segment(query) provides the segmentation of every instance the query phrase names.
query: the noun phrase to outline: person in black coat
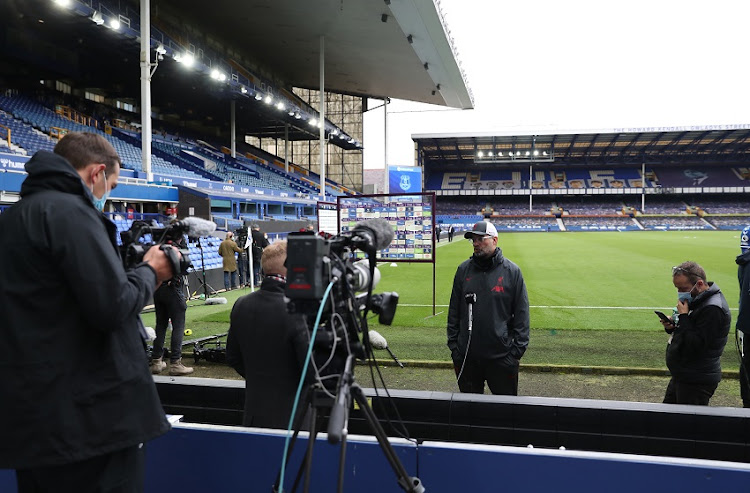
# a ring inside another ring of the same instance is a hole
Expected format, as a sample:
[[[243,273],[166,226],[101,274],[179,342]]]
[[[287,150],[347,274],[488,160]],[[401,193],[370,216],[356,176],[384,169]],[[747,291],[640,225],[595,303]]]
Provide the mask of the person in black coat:
[[[237,371],[246,381],[246,387],[243,426],[284,429],[288,427],[309,341],[309,336],[302,315],[288,315],[284,294],[286,282],[286,241],[277,241],[264,249],[261,260],[264,276],[260,290],[239,298],[232,308],[226,348],[227,363]]]
[[[678,292],[678,302],[676,306],[677,318],[676,323],[661,321],[665,329],[670,335],[666,351],[666,362],[672,376],[668,385],[663,402],[677,404],[707,405],[721,379],[721,370],[720,359],[726,343],[731,323],[731,316],[727,302],[718,285],[707,281],[705,270],[696,262],[685,262],[672,269],[673,283]]]
[[[747,338],[750,333],[750,226],[746,226],[741,233],[740,247],[741,253],[735,260],[738,266],[738,278],[740,291],[739,308],[736,325],[736,332],[738,347],[741,357],[740,372],[740,390],[744,408],[750,408],[750,345]]]
[[[0,468],[15,468],[19,491],[109,491],[117,485],[124,491],[140,491],[143,485],[144,443],[170,430],[149,370],[145,350],[145,332],[139,314],[159,283],[172,277],[172,268],[163,250],[150,248],[139,265],[126,272],[120,259],[115,236],[117,227],[100,212],[110,191],[116,187],[121,162],[114,148],[101,136],[88,133],[68,133],[56,146],[53,153],[39,150],[25,166],[28,175],[21,187],[21,200],[0,215],[0,321],[0,435],[4,443],[0,450]]]
[[[255,222],[251,227],[252,248],[251,248],[253,264],[253,268],[254,284],[257,285],[261,283],[260,273],[262,265],[261,259],[263,250],[269,245],[268,239],[265,236],[260,230],[260,226]]]

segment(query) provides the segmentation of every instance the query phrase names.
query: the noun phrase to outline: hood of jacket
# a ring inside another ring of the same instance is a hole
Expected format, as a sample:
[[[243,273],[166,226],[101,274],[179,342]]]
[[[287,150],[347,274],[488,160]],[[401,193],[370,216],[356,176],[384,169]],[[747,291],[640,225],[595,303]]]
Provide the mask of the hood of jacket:
[[[709,288],[698,295],[689,303],[689,307],[691,310],[695,309],[705,302],[710,298],[716,294],[720,293],[721,291],[718,285],[712,282],[708,282]]]
[[[91,192],[85,185],[80,176],[69,162],[63,157],[48,151],[39,151],[26,163],[25,168],[28,175],[22,185],[20,193],[22,198],[44,191],[57,191],[84,196],[92,200],[93,196]]]

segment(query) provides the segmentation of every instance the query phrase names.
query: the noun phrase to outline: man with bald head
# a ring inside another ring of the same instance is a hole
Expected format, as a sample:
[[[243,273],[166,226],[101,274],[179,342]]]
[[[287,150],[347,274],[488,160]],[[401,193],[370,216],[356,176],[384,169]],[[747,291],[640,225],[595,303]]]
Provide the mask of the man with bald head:
[[[243,425],[247,426],[283,429],[287,428],[309,341],[307,330],[302,315],[288,315],[285,299],[287,241],[276,241],[262,251],[261,263],[264,276],[259,290],[238,299],[232,310],[226,349],[228,362],[246,381],[245,403]]]

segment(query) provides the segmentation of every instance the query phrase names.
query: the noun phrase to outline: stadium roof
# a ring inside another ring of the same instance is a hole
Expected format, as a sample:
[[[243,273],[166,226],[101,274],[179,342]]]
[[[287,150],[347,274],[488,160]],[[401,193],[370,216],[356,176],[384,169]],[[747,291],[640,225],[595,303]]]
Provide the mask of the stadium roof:
[[[432,1],[402,0],[391,2],[364,0],[318,0],[311,2],[292,0],[255,0],[247,3],[230,0],[152,0],[153,27],[168,32],[175,39],[223,52],[226,59],[245,61],[243,67],[262,79],[271,81],[277,90],[319,87],[319,37],[325,35],[325,81],[326,91],[363,96],[397,98],[470,109],[473,103],[437,8]],[[102,90],[108,97],[140,99],[139,45],[136,39],[92,22],[93,17],[76,15],[50,0],[10,0],[0,23],[0,86],[14,87],[38,85],[40,79],[75,81],[75,86]],[[237,132],[283,139],[285,122],[290,125],[290,140],[317,139],[317,129],[249,98],[239,99],[233,92],[205,75],[189,71],[166,57],[152,78],[152,105],[161,114],[207,127],[220,126],[228,133],[229,100],[237,98]],[[134,30],[137,26],[138,0],[102,0],[93,4],[80,0],[91,8],[121,10]],[[336,144],[346,148],[345,140]],[[177,25],[180,32],[171,31]]]
[[[600,165],[683,164],[750,164],[750,128],[705,127],[701,130],[635,131],[603,133],[567,133],[542,135],[446,134],[429,134],[411,135],[417,146],[419,163],[426,166],[465,167],[472,165],[499,166],[507,167],[533,164],[562,165]]]

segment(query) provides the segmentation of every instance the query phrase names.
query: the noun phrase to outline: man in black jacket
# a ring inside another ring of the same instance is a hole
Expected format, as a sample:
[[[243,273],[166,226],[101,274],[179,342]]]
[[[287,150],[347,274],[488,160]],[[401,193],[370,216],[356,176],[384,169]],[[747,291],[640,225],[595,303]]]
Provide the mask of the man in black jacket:
[[[262,265],[261,259],[263,250],[269,245],[268,239],[265,236],[260,230],[260,226],[255,222],[251,227],[251,232],[252,244],[251,248],[253,264],[254,285],[258,285],[261,284],[261,280],[260,273]]]
[[[738,266],[738,279],[740,288],[739,309],[736,326],[736,333],[738,340],[738,346],[741,355],[740,374],[740,388],[743,407],[750,408],[750,370],[750,344],[746,344],[748,335],[750,335],[750,226],[746,226],[741,233],[741,239],[740,243],[741,253],[736,259]]]
[[[172,269],[163,251],[151,247],[141,264],[126,273],[120,259],[115,237],[117,227],[100,212],[110,191],[116,187],[121,162],[114,148],[103,137],[88,133],[70,133],[60,140],[53,153],[40,150],[25,166],[28,175],[22,185],[20,201],[0,215],[0,321],[0,438],[0,468],[16,468],[19,491],[141,491],[143,484],[143,443],[165,433],[169,428],[148,368],[140,312],[158,284],[172,276]]]
[[[264,249],[261,261],[264,275],[260,290],[239,298],[232,309],[226,349],[228,362],[246,381],[245,403],[243,425],[248,426],[287,429],[302,370],[302,366],[309,342],[307,330],[302,315],[288,315],[284,294],[286,282],[286,241],[277,241]]]
[[[672,376],[667,388],[663,403],[707,405],[721,379],[720,358],[724,349],[731,324],[731,316],[727,302],[718,286],[712,282],[708,282],[703,268],[695,262],[685,262],[672,269],[673,284],[677,288],[678,300],[676,308],[678,316],[677,324],[661,321],[670,336],[666,350],[666,362]]]
[[[447,326],[448,346],[450,350],[460,390],[467,393],[483,393],[485,379],[492,394],[517,395],[519,362],[529,343],[529,303],[525,284],[520,268],[502,255],[502,250],[497,247],[497,230],[489,221],[479,221],[464,237],[473,241],[474,255],[459,266],[455,275],[450,301]]]

